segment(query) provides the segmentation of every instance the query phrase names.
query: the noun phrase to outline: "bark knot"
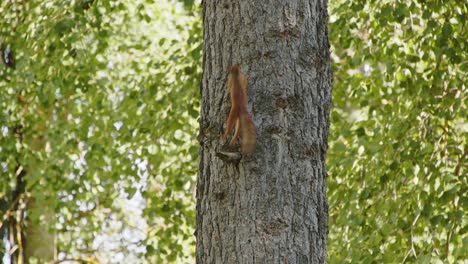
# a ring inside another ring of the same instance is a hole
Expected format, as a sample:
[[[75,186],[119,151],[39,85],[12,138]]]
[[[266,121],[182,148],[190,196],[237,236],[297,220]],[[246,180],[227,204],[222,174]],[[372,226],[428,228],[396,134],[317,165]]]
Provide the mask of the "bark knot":
[[[285,220],[281,218],[278,218],[265,224],[264,229],[265,233],[269,234],[273,236],[279,236],[282,232],[285,229],[289,227],[289,226],[285,221]]]

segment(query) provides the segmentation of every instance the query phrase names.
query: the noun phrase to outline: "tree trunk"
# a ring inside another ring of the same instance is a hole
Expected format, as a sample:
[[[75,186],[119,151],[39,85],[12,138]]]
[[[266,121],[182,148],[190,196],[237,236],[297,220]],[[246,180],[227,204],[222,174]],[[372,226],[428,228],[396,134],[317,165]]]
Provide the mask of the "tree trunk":
[[[204,0],[203,4],[204,36],[204,48],[203,77],[201,86],[200,151],[199,172],[197,190],[197,263],[325,263],[328,209],[326,199],[326,183],[325,158],[327,146],[331,84],[331,71],[329,63],[329,47],[327,29],[328,16],[326,0],[286,0],[282,1],[244,0],[232,0],[212,1]],[[243,73],[248,75],[248,108],[257,129],[257,141],[256,150],[252,156],[236,159],[236,154],[227,157],[223,152],[233,151],[218,140],[223,131],[231,104],[230,97],[226,84],[230,66],[238,62]]]
[[[34,198],[30,198],[27,205],[28,212],[35,210],[40,210],[42,220],[38,222],[27,221],[27,226],[24,231],[25,238],[24,251],[25,263],[29,263],[29,260],[34,259],[38,259],[40,263],[50,263],[57,259],[57,249],[56,232],[49,230],[49,224],[55,222],[55,213],[54,211],[55,205],[50,202],[42,201],[39,204]]]

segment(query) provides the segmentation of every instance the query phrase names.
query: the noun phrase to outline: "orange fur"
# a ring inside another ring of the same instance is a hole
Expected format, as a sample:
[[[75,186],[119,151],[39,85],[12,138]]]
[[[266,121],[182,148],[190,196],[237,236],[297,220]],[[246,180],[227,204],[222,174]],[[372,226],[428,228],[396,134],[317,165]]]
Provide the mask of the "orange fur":
[[[228,86],[230,91],[232,107],[227,121],[226,130],[224,134],[221,138],[225,140],[235,125],[235,130],[234,135],[230,142],[230,145],[234,145],[240,136],[241,144],[241,150],[242,154],[248,155],[253,153],[255,149],[256,139],[256,131],[255,126],[247,110],[247,95],[246,91],[247,87],[247,76],[241,73],[239,65],[237,63],[231,67],[230,74],[228,81]]]

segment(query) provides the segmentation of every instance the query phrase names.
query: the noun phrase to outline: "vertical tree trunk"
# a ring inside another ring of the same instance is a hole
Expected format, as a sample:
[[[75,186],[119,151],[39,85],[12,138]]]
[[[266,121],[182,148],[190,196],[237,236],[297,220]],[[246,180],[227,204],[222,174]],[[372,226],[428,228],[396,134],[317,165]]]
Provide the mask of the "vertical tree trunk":
[[[57,259],[57,249],[56,232],[49,230],[48,223],[55,223],[55,213],[53,209],[55,205],[50,202],[41,201],[39,204],[34,198],[30,198],[27,204],[27,211],[37,210],[41,210],[41,217],[44,220],[37,222],[27,221],[27,226],[24,231],[25,238],[24,249],[25,264],[30,262],[28,261],[35,258],[41,261],[38,263],[50,263]]]
[[[197,195],[197,263],[326,263],[327,218],[325,157],[327,146],[331,84],[327,27],[327,0],[291,0],[275,1],[253,0],[231,0],[211,1],[205,0],[203,4],[204,34],[204,69],[201,90],[202,101],[199,138],[201,146]],[[230,65],[240,63],[242,72],[248,75],[249,110],[257,128],[257,147],[254,155],[237,160],[223,158],[219,152],[230,151],[218,140],[225,126],[231,103],[226,84]]]

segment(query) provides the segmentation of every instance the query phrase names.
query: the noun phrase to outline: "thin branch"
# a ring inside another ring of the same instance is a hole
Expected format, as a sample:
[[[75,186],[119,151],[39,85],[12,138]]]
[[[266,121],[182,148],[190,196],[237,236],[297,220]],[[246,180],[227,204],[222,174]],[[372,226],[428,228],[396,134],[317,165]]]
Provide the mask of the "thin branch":
[[[16,225],[16,235],[18,250],[18,263],[24,263],[23,259],[24,255],[24,251],[22,235],[21,223],[22,217],[22,210],[17,210],[16,212],[17,214]]]
[[[13,215],[16,210],[15,208],[18,203],[20,200],[25,194],[23,193],[19,195],[18,195],[7,210],[6,211],[2,218],[1,220],[0,218],[0,229],[1,229],[4,223],[9,217]]]
[[[415,251],[414,242],[414,227],[418,219],[419,219],[420,214],[419,212],[412,223],[411,228],[411,250],[415,258],[417,258],[416,249]]]

